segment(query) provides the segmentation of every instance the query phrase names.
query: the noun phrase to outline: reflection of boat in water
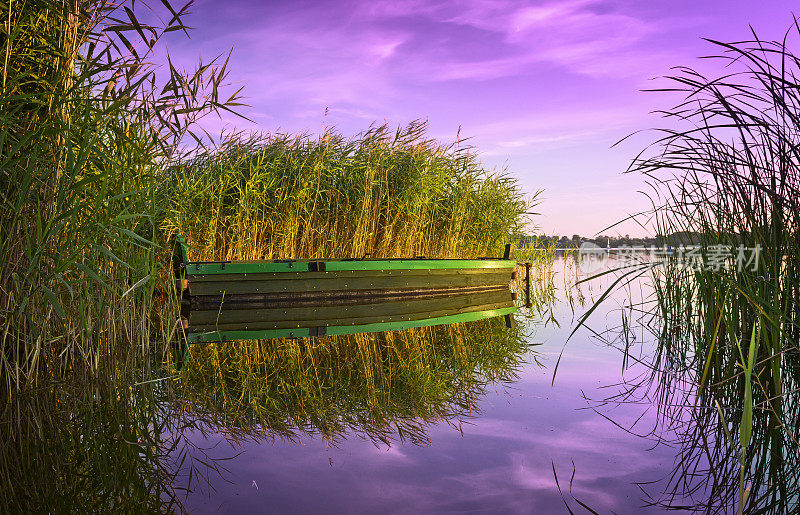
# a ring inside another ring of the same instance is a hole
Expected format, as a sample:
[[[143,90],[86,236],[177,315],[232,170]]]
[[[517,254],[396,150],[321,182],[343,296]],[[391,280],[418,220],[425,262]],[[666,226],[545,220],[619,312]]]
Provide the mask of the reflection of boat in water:
[[[514,277],[516,262],[510,259],[510,245],[502,259],[396,259],[240,261],[190,261],[183,238],[178,237],[175,262],[184,292],[184,314],[188,320],[187,338],[190,343],[249,339],[337,335],[396,330],[477,320],[514,313],[515,309],[509,283]]]
[[[504,315],[509,315],[516,310],[511,293],[506,286],[505,290],[497,289],[466,294],[462,293],[407,299],[388,298],[364,300],[360,303],[350,302],[335,303],[327,302],[299,305],[288,302],[278,302],[249,309],[227,309],[225,303],[215,306],[209,305],[202,309],[193,309],[189,312],[188,339],[189,343],[233,340],[353,334],[359,333],[400,330],[412,328],[473,321]]]

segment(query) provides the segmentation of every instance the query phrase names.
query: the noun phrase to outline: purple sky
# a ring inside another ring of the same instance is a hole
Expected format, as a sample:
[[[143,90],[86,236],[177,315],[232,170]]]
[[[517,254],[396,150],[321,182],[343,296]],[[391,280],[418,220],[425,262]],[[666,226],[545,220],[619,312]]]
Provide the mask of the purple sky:
[[[670,102],[657,94],[640,92],[675,65],[705,66],[695,58],[716,51],[701,36],[727,41],[748,38],[748,23],[765,39],[779,38],[790,25],[794,2],[786,0],[679,0],[525,1],[501,0],[353,2],[198,0],[187,22],[192,26],[191,40],[172,38],[168,46],[175,61],[189,65],[200,55],[209,58],[233,48],[230,78],[241,82],[250,107],[242,111],[257,124],[225,117],[207,124],[216,131],[226,125],[246,129],[319,132],[324,126],[334,126],[347,135],[358,133],[374,121],[399,125],[418,118],[430,119],[430,135],[447,142],[453,141],[460,125],[462,136],[469,136],[487,167],[507,167],[527,191],[545,190],[537,222],[546,233],[590,235],[649,205],[637,191],[645,186],[640,177],[620,175],[648,138],[611,149],[613,143],[633,131],[659,125],[651,111]],[[644,231],[628,223],[616,231],[639,235]]]

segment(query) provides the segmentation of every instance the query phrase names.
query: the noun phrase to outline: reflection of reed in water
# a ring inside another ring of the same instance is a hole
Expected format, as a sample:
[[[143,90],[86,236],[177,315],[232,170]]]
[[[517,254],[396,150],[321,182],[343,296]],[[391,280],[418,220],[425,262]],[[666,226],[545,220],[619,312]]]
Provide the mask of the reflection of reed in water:
[[[211,429],[233,435],[260,437],[278,436],[291,439],[297,436],[319,434],[334,442],[349,432],[360,433],[375,441],[408,440],[418,443],[426,443],[425,425],[470,416],[477,412],[477,402],[488,385],[514,380],[529,345],[526,341],[524,324],[507,328],[502,317],[474,322],[385,333],[296,339],[252,341],[193,346],[189,360],[182,372],[180,399],[186,414]]]
[[[794,513],[800,505],[800,445],[796,437],[800,431],[800,406],[797,401],[799,360],[797,352],[783,352],[777,385],[771,364],[776,357],[759,355],[760,328],[756,327],[741,342],[736,333],[715,336],[726,343],[720,347],[706,345],[709,328],[700,320],[692,320],[691,304],[698,300],[689,293],[697,284],[682,277],[680,282],[662,275],[656,277],[656,297],[665,311],[653,310],[646,305],[634,303],[625,311],[620,332],[610,331],[602,336],[624,353],[626,364],[646,365],[651,372],[640,375],[638,381],[627,381],[617,394],[598,402],[596,409],[602,413],[619,403],[637,403],[656,406],[657,415],[654,427],[643,429],[639,421],[630,429],[632,433],[652,438],[677,449],[674,469],[657,485],[642,485],[649,501],[660,507],[714,513]],[[656,344],[652,356],[636,355],[636,331],[647,331]],[[606,414],[613,419],[613,411]]]
[[[183,495],[175,490],[176,474],[190,473],[195,479],[222,471],[185,437],[187,430],[217,431],[235,439],[320,434],[334,442],[350,430],[384,443],[396,438],[425,444],[425,425],[440,421],[448,422],[477,413],[477,402],[487,386],[513,380],[527,350],[524,324],[507,328],[502,317],[470,323],[380,334],[198,345],[193,347],[188,361],[179,376],[153,379],[148,374],[140,379],[121,369],[113,380],[97,380],[91,389],[63,385],[16,398],[4,406],[0,423],[0,512],[69,511],[78,505],[99,511],[148,512],[178,509]]]
[[[155,383],[131,386],[120,376],[118,385],[100,381],[90,389],[63,384],[57,389],[22,394],[5,404],[0,427],[0,513],[69,513],[79,507],[91,512],[150,513],[177,509],[179,497],[172,489],[174,474],[178,469],[169,452],[180,452],[183,440],[167,429],[165,393],[162,385]]]
[[[732,343],[729,352],[716,351],[695,343],[707,337],[705,328],[697,325],[680,334],[671,331],[666,338],[661,339],[653,363],[654,381],[647,386],[660,402],[660,425],[676,435],[671,444],[680,449],[680,457],[660,499],[660,504],[676,495],[695,498],[694,510],[714,512],[737,511],[741,513],[788,513],[798,509],[800,496],[800,448],[797,437],[800,426],[800,408],[797,399],[799,361],[797,353],[785,353],[777,382],[768,357],[757,358],[759,329],[755,327],[747,341]],[[785,394],[771,393],[778,388]],[[737,347],[744,351],[739,356]]]

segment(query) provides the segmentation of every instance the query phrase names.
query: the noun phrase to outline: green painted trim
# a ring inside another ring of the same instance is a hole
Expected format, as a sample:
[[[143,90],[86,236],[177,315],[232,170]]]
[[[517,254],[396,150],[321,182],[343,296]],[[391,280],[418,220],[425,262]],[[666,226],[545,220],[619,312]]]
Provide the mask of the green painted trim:
[[[449,259],[421,259],[417,260],[386,260],[364,261],[326,261],[326,271],[374,270],[432,269],[479,269],[512,268],[516,265],[514,261],[493,259],[489,260]]]
[[[186,271],[188,276],[198,275],[221,274],[273,273],[292,272],[303,272],[308,271],[308,267],[307,262],[271,262],[267,261],[263,262],[253,261],[237,261],[235,262],[191,262],[186,265]]]
[[[512,307],[442,316],[420,320],[375,323],[369,324],[346,326],[326,326],[326,335],[344,335],[375,332],[382,332],[474,321],[516,313],[517,307]],[[297,328],[295,329],[275,329],[248,331],[216,331],[204,333],[190,333],[187,337],[189,344],[226,341],[297,337],[311,337],[311,328]]]
[[[392,260],[334,261],[317,261],[325,264],[325,271],[378,271],[382,270],[443,269],[510,269],[516,266],[516,260],[487,259],[483,260],[459,259],[398,259]],[[235,262],[190,262],[186,264],[187,275],[231,274],[260,273],[303,272],[308,271],[308,261],[277,262],[269,261],[237,261]]]
[[[358,326],[335,326],[327,328],[326,334],[331,335],[344,335],[371,332],[380,332],[400,330],[464,322],[468,322],[510,314],[516,312],[516,307],[512,307],[442,316],[428,319],[396,322],[366,324]]]

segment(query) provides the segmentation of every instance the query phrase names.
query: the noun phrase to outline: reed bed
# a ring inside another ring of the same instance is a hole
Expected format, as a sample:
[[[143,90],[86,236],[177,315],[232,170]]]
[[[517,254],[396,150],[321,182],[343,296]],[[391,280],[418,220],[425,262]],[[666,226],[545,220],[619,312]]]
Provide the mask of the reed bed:
[[[189,6],[176,10],[165,2],[162,26],[141,24],[129,5],[93,0],[68,3],[38,0],[3,4],[3,86],[0,95],[0,158],[0,251],[5,258],[0,263],[0,395],[9,398],[17,390],[41,386],[41,382],[128,373],[155,354],[164,353],[174,328],[167,309],[153,310],[155,292],[171,291],[168,239],[176,230],[186,234],[195,258],[345,257],[430,255],[496,255],[521,225],[526,203],[512,178],[484,171],[466,146],[443,146],[425,137],[425,124],[416,123],[392,133],[386,126],[374,127],[353,140],[329,131],[317,140],[305,136],[231,137],[214,149],[194,151],[191,159],[178,157],[199,118],[218,109],[233,110],[238,105],[236,93],[224,99],[221,86],[227,74],[224,62],[199,63],[197,69],[185,71],[170,66],[158,76],[149,61],[166,34],[185,32],[182,20]],[[139,18],[158,18],[148,11]]]
[[[165,234],[182,233],[186,238],[193,259],[275,259],[393,257],[469,257],[502,255],[503,247],[520,230],[533,199],[526,199],[516,180],[502,173],[485,170],[468,147],[459,142],[446,146],[426,137],[427,123],[415,122],[392,131],[387,125],[374,126],[352,139],[330,130],[319,136],[275,134],[248,136],[237,134],[226,137],[216,149],[198,154],[170,168],[168,190],[171,203],[163,223]]]
[[[514,253],[514,257],[519,263],[530,262],[534,267],[538,273],[547,273],[551,272],[552,266],[557,258],[559,250],[556,246],[556,241],[540,241],[538,237],[534,237],[529,240],[527,244],[518,246]],[[535,204],[538,193],[533,199],[532,203]]]

